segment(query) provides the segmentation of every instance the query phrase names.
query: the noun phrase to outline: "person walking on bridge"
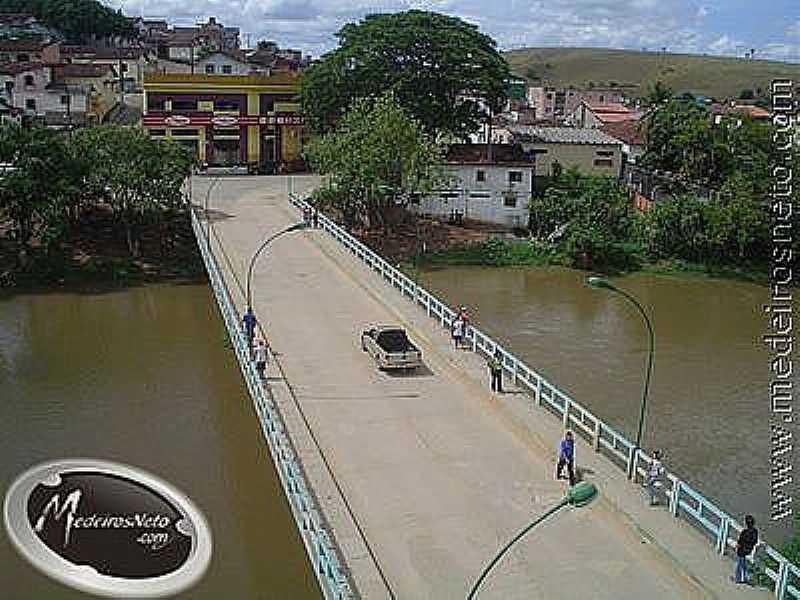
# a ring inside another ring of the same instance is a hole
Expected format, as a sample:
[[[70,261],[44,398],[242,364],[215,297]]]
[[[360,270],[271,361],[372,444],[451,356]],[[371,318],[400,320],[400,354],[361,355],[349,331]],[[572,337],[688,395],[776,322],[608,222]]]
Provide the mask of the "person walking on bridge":
[[[737,541],[736,548],[736,564],[734,578],[735,583],[740,584],[748,583],[747,562],[747,558],[754,549],[758,542],[758,531],[755,527],[755,518],[751,515],[745,515],[745,527],[741,532]]]
[[[564,437],[559,444],[558,453],[558,457],[556,479],[562,479],[562,471],[566,465],[570,486],[575,486],[574,457],[574,440],[572,432],[567,430]]]
[[[242,319],[243,328],[247,339],[248,350],[252,350],[253,341],[257,324],[257,320],[252,310],[252,307],[248,307]]]
[[[452,337],[454,344],[454,349],[458,349],[462,346],[465,326],[465,323],[459,314],[453,321],[451,327],[451,331]]]
[[[265,371],[268,359],[268,353],[266,344],[263,338],[259,338],[256,343],[256,347],[254,353],[255,366],[260,379],[264,381],[265,375]]]
[[[495,392],[502,393],[502,365],[500,361],[501,355],[499,350],[496,350],[494,355],[490,356],[487,361],[487,365],[490,373],[490,386],[492,391]]]

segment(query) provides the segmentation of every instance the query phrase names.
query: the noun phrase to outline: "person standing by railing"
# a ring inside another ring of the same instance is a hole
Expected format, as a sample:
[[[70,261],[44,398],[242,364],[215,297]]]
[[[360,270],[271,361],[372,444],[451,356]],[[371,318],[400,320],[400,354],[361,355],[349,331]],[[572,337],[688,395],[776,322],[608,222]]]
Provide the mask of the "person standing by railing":
[[[260,379],[264,381],[268,357],[267,347],[263,338],[259,338],[256,343],[254,354],[254,358],[256,369]]]
[[[246,336],[247,341],[248,351],[251,351],[257,323],[257,320],[252,310],[252,307],[248,307],[242,319],[243,328]]]
[[[661,450],[655,450],[651,461],[648,467],[645,484],[649,494],[650,506],[656,506],[658,503],[658,490],[663,484],[663,478],[665,473],[665,469],[661,461],[662,455]]]
[[[490,356],[487,361],[487,365],[490,373],[490,386],[492,391],[495,392],[502,393],[502,366],[500,362],[500,351],[496,350],[494,355]]]
[[[570,486],[575,486],[574,457],[574,440],[572,432],[568,430],[559,445],[556,479],[562,479],[562,471],[566,465]]]
[[[740,584],[748,583],[747,562],[747,557],[754,549],[758,542],[758,531],[755,527],[755,518],[751,515],[745,515],[745,529],[742,530],[737,541],[736,548],[737,555],[734,579],[735,583]]]

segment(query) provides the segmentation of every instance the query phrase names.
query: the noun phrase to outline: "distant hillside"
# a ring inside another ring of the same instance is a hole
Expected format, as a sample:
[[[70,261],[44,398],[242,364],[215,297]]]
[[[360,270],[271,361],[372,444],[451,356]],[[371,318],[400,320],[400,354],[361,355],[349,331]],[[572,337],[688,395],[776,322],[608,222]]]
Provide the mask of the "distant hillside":
[[[645,96],[650,85],[660,80],[677,93],[690,92],[720,99],[739,96],[742,90],[750,89],[756,92],[759,87],[768,96],[771,81],[776,78],[785,77],[800,83],[800,64],[794,64],[772,61],[697,55],[676,54],[627,50],[583,48],[529,48],[506,52],[505,55],[514,73],[536,83],[535,76],[557,86],[572,85],[579,87],[635,84],[638,91],[630,90],[631,96]]]

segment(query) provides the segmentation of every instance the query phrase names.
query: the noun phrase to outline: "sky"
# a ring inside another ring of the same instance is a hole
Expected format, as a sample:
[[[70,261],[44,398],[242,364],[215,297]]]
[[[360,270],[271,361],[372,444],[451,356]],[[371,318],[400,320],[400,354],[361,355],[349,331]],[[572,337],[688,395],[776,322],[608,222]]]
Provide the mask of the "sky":
[[[275,40],[282,47],[296,48],[316,57],[336,47],[335,33],[344,23],[356,21],[368,14],[401,11],[416,8],[457,16],[480,27],[481,31],[492,36],[503,50],[532,46],[571,46],[658,50],[666,48],[668,52],[704,53],[740,57],[754,49],[755,57],[800,62],[800,3],[796,0],[698,0],[332,0],[104,0],[111,8],[121,8],[127,15],[166,19],[175,24],[192,24],[213,16],[225,25],[241,27],[243,45],[262,39]]]

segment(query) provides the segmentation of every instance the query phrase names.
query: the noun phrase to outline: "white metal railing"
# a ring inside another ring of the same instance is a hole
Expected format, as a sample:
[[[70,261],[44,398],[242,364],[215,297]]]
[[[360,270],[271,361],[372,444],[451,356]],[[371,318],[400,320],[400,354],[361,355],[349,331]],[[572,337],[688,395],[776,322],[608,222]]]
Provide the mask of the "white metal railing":
[[[500,362],[516,383],[530,392],[536,405],[544,408],[560,418],[565,428],[569,427],[591,442],[596,452],[602,453],[635,478],[637,474],[644,477],[651,457],[617,431],[552,384],[494,340],[471,324],[465,335],[474,352],[489,356],[498,353]],[[672,472],[666,474],[667,485],[662,494],[667,498],[670,513],[677,518],[682,517],[708,536],[721,555],[734,546],[743,526]],[[408,297],[443,327],[448,328],[456,315],[455,311],[408,277],[325,215],[318,214],[319,226],[328,233],[402,294]],[[779,600],[790,599],[800,600],[800,569],[769,545],[760,544],[758,555],[765,559],[758,561],[758,567]],[[289,199],[294,206],[302,210],[312,208],[306,201],[290,192]],[[770,567],[771,562],[777,564],[776,568]]]
[[[293,451],[291,442],[284,428],[282,420],[256,370],[247,347],[247,342],[240,326],[240,320],[214,256],[210,251],[206,234],[194,210],[191,210],[192,225],[220,311],[232,343],[251,398],[254,404],[264,437],[267,443],[296,524],[325,598],[335,600],[353,599],[353,593],[337,557],[334,542],[323,525],[321,513]]]

